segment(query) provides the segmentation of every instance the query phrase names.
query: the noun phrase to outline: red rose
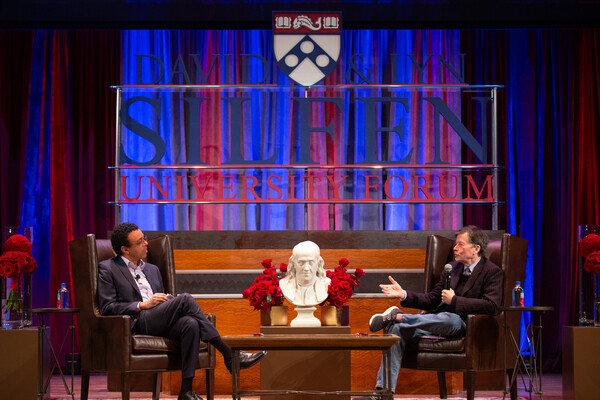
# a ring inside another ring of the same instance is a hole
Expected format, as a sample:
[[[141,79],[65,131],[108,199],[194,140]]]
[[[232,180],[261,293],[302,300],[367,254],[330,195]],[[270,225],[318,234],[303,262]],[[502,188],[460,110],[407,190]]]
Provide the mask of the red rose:
[[[25,271],[24,271],[27,275],[31,275],[35,270],[37,267],[37,265],[33,257],[28,256],[28,261],[26,266],[25,267]]]
[[[339,261],[339,265],[332,271],[328,269],[326,272],[327,277],[331,279],[331,282],[328,289],[328,298],[321,304],[326,304],[337,307],[339,308],[353,296],[354,291],[354,287],[359,285],[359,281],[360,277],[364,276],[365,272],[360,268],[355,269],[354,275],[347,273],[346,268],[349,264],[348,259],[342,257]]]
[[[288,269],[288,264],[282,263],[280,265],[280,270],[282,274],[286,274]]]
[[[253,293],[253,298],[257,304],[261,303],[265,298],[267,294],[267,292],[265,291],[258,290]]]
[[[332,281],[329,288],[329,293],[335,293],[339,291],[340,289],[340,287],[339,282],[335,281]]]
[[[0,276],[4,276],[5,277],[10,276],[11,269],[9,265],[5,263],[4,264],[0,258]]]
[[[337,293],[337,296],[341,303],[345,303],[349,298],[350,297],[347,292],[343,291],[341,291]]]
[[[267,293],[268,293],[269,286],[267,282],[263,281],[258,285],[257,292],[266,294]]]
[[[22,273],[26,273],[30,275],[37,267],[34,259],[27,253],[20,251],[6,251],[0,258],[0,275],[8,277],[15,277]]]
[[[15,234],[8,238],[4,244],[3,249],[3,253],[5,252],[12,251],[23,252],[31,256],[32,254],[32,245],[30,241],[24,236],[19,234]]]
[[[251,306],[257,310],[264,309],[268,309],[273,305],[281,305],[283,302],[282,294],[279,285],[279,278],[277,275],[277,268],[272,265],[272,259],[266,259],[261,262],[261,264],[264,268],[263,273],[255,278],[249,288],[243,290],[242,294],[244,298],[248,298]],[[283,272],[287,271],[287,265],[282,263],[280,267]]]
[[[588,257],[592,253],[596,251],[600,250],[600,236],[592,233],[587,235],[583,238],[579,244],[579,249],[580,255],[584,257]]]
[[[272,294],[275,296],[280,297],[282,296],[282,292],[280,287],[277,285],[278,286],[273,286]]]
[[[596,274],[600,274],[600,249],[599,251],[591,252],[593,253],[589,254],[584,264],[584,270],[590,272],[592,272]]]

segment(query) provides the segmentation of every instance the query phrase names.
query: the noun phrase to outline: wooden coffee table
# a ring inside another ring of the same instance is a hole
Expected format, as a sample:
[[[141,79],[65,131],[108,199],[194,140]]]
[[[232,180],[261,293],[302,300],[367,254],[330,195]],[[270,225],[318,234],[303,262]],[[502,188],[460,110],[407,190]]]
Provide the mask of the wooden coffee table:
[[[230,346],[233,352],[232,369],[232,394],[234,400],[239,400],[242,396],[263,395],[290,395],[295,394],[318,395],[340,395],[347,396],[376,395],[384,399],[393,399],[393,394],[391,388],[391,348],[400,338],[395,335],[368,335],[348,334],[282,335],[256,335],[223,336],[223,340]],[[240,383],[240,351],[248,350],[295,350],[299,351],[306,350],[380,350],[383,354],[384,389],[377,391],[337,391],[331,392],[304,390],[262,390],[242,391]]]

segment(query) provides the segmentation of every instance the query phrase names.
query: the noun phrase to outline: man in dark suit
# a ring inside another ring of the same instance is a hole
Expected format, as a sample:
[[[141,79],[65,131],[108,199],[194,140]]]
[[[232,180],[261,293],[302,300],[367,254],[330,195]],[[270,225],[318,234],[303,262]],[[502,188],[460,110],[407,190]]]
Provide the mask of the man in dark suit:
[[[454,261],[450,263],[452,267],[451,274],[450,289],[445,289],[446,271],[442,272],[441,278],[429,293],[416,293],[404,289],[390,276],[391,284],[379,285],[386,296],[399,298],[402,306],[421,309],[427,313],[415,314],[404,314],[398,307],[392,306],[383,313],[373,315],[369,322],[370,330],[375,332],[385,328],[388,333],[398,335],[401,339],[393,346],[391,359],[392,389],[394,392],[406,341],[414,337],[424,335],[437,335],[447,337],[460,337],[465,335],[465,321],[468,314],[481,314],[498,315],[503,295],[503,272],[498,266],[485,258],[485,253],[489,240],[485,232],[474,226],[468,226],[458,230],[454,247]],[[377,376],[376,389],[383,388],[383,363]]]
[[[231,372],[231,349],[223,341],[215,327],[207,318],[193,298],[187,293],[174,297],[165,293],[161,275],[157,266],[143,261],[147,254],[147,242],[143,232],[133,223],[122,223],[115,227],[111,236],[111,243],[117,257],[99,263],[98,290],[101,315],[130,315],[132,319],[132,333],[137,334],[144,334],[167,337],[180,343],[182,359],[182,383],[178,400],[203,400],[191,389],[198,358],[200,341],[211,343],[223,356],[227,367]],[[255,364],[266,354],[262,352],[241,354],[241,368],[247,368]]]

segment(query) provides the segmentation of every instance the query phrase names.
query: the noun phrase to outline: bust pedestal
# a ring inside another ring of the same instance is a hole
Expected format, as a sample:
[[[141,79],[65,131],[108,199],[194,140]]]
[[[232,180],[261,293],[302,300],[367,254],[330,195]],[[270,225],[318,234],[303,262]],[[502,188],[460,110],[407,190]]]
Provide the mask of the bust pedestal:
[[[316,306],[302,306],[296,305],[295,310],[297,313],[297,317],[292,320],[290,324],[291,327],[321,327],[321,321],[313,315],[316,310]]]
[[[351,352],[347,350],[327,350],[323,351],[317,350],[298,351],[278,350],[276,351],[269,351],[260,364],[261,382],[260,386],[261,390],[283,390],[350,391],[351,387]],[[280,335],[309,334],[350,334],[350,326],[289,327],[262,326],[261,331],[264,335],[275,334]],[[319,399],[332,400],[350,400],[350,396],[329,395],[331,396],[318,396]],[[299,395],[289,395],[285,399],[305,400],[307,396]],[[275,400],[275,396],[269,396],[261,395],[261,398]]]

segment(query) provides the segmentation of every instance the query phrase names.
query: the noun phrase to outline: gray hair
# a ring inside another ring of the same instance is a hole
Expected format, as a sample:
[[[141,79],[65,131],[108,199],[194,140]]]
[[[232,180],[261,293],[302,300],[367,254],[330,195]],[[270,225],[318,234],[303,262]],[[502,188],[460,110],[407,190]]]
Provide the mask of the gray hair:
[[[469,243],[473,245],[480,245],[480,250],[477,254],[481,257],[485,257],[485,253],[489,242],[489,239],[486,233],[478,227],[473,225],[469,225],[462,228],[456,233],[456,236],[466,233],[468,233]]]

